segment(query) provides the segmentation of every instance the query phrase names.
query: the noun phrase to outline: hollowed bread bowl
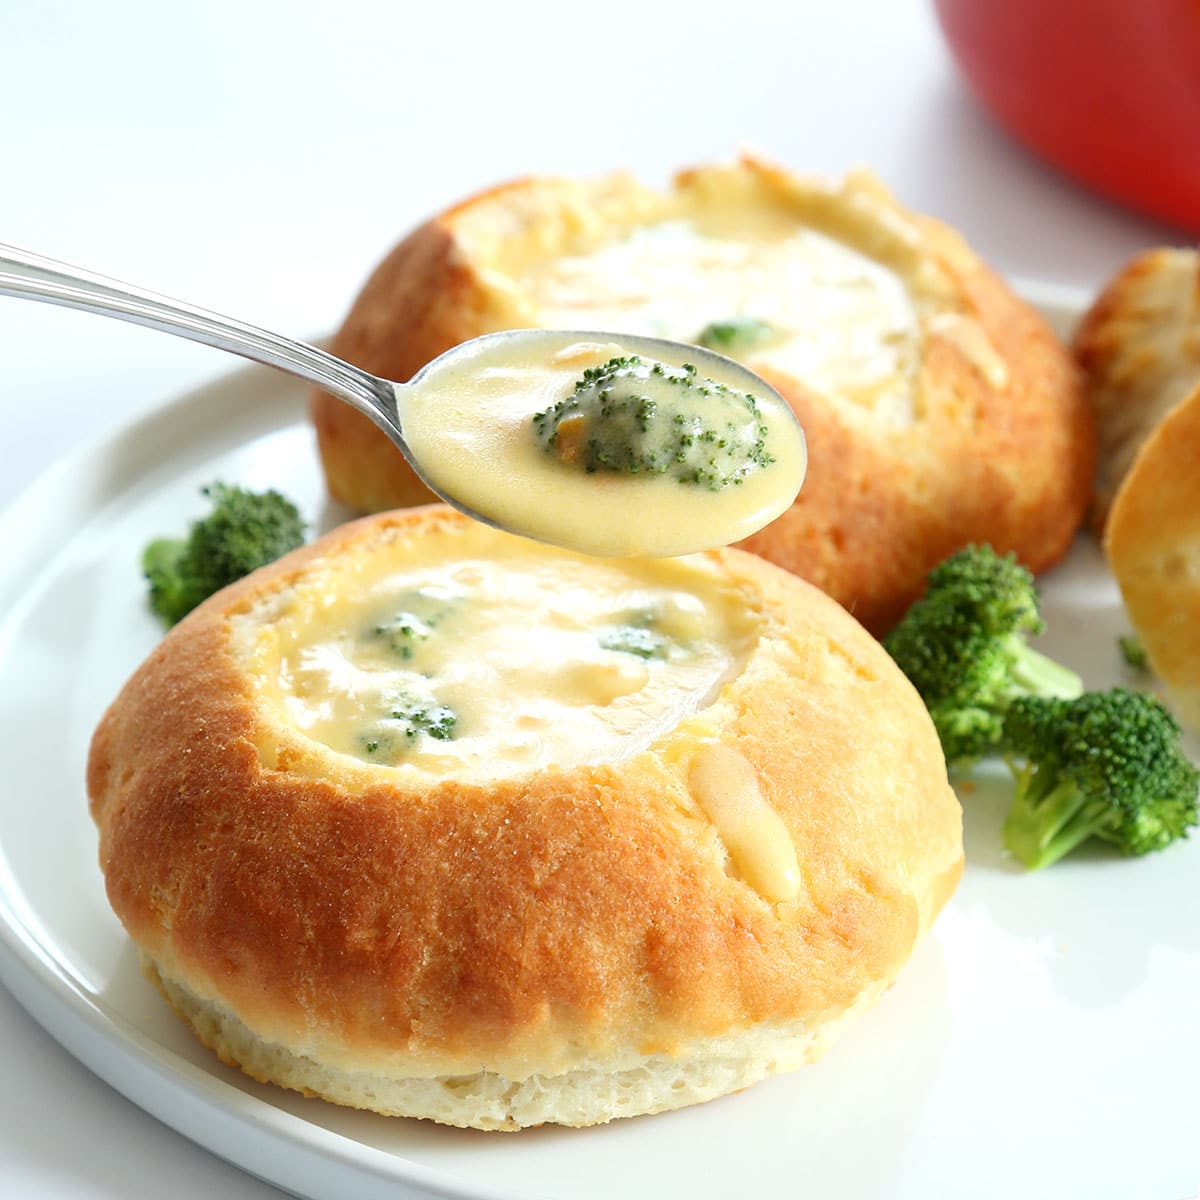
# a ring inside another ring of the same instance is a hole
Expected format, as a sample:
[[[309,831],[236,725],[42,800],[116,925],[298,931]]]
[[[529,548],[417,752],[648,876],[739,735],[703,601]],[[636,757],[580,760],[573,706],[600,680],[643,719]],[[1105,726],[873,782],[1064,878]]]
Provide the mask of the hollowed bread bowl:
[[[1105,531],[1104,548],[1130,618],[1145,649],[1154,674],[1166,684],[1173,710],[1193,730],[1200,731],[1200,382],[1150,430],[1116,492]]]
[[[589,180],[529,178],[483,192],[430,219],[399,243],[373,272],[332,341],[332,351],[377,374],[402,381],[454,344],[482,333],[518,327],[601,329],[695,341],[711,322],[766,321],[771,337],[743,348],[722,344],[784,392],[805,427],[810,453],[809,477],[794,507],[744,545],[818,585],[879,634],[901,615],[933,565],[967,542],[987,542],[1041,571],[1066,552],[1086,505],[1094,467],[1094,436],[1076,365],[1042,318],[1007,288],[953,229],[902,208],[873,177],[857,173],[836,184],[800,178],[748,156],[735,164],[685,171],[667,192],[651,190],[624,174]],[[329,489],[336,498],[363,512],[425,502],[431,497],[388,441],[365,419],[329,395],[315,393],[310,407]]]
[[[1073,338],[1073,348],[1084,370],[1088,397],[1095,416],[1098,444],[1097,478],[1088,520],[1097,534],[1102,532],[1113,502],[1140,449],[1169,411],[1200,382],[1200,250],[1158,246],[1134,256],[1103,288],[1081,320]]]
[[[953,890],[962,868],[961,817],[933,728],[915,692],[876,642],[833,601],[792,575],[736,549],[654,563],[589,560],[505,535],[436,505],[354,521],[218,594],[173,629],[129,680],[98,725],[87,778],[109,900],[166,996],[206,1045],[256,1078],[361,1108],[493,1130],[549,1122],[583,1125],[700,1102],[815,1058],[835,1030],[884,992]]]

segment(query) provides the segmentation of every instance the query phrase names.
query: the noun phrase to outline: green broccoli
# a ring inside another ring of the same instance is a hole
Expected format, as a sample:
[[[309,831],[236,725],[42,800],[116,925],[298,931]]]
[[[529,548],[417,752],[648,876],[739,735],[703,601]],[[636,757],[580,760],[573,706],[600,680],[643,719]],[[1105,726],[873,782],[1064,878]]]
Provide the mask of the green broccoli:
[[[439,741],[454,739],[458,718],[454,710],[433,700],[425,701],[405,695],[394,696],[389,713],[371,730],[358,738],[361,755],[368,760],[390,765],[400,761],[404,754],[422,734]]]
[[[163,538],[151,542],[142,553],[142,568],[149,585],[150,605],[167,625],[173,625],[210,595],[302,544],[306,528],[294,504],[275,490],[258,493],[217,482],[200,490],[212,501],[212,512],[192,524],[185,539]]]
[[[1140,639],[1134,635],[1120,635],[1117,640],[1120,653],[1125,663],[1131,668],[1139,672],[1147,673],[1151,670],[1147,653]]]
[[[414,740],[419,734],[424,733],[437,740],[447,740],[453,737],[458,718],[453,710],[443,705],[417,706],[398,707],[391,712],[391,719],[398,723],[400,730],[408,740]]]
[[[918,690],[934,722],[949,764],[962,764],[1005,749],[1005,715],[1016,698],[1027,695],[1072,698],[1082,693],[1082,681],[1076,673],[1029,647],[1026,638],[1043,630],[1033,576],[1010,555],[1000,556],[990,546],[969,546],[942,562],[930,573],[925,597],[914,603],[897,627],[884,640],[884,646]]]
[[[600,639],[600,645],[603,649],[630,654],[644,659],[663,658],[667,656],[669,645],[668,638],[646,625],[629,624],[615,627],[603,634]]]
[[[632,356],[612,359],[604,365],[586,370],[569,396],[532,417],[534,433],[545,450],[569,465],[578,464],[589,473],[604,471],[626,474],[670,475],[680,482],[713,491],[741,483],[746,476],[776,461],[765,449],[766,428],[754,397],[700,376],[693,365],[674,367]]]
[[[430,625],[412,612],[402,611],[385,622],[372,627],[374,637],[383,640],[392,652],[398,657],[405,660],[411,660],[419,644],[427,640],[432,630]]]
[[[757,318],[743,317],[709,323],[696,338],[697,344],[708,349],[731,356],[747,353],[762,346],[774,337],[774,330],[770,324]]]
[[[1151,696],[1122,687],[1069,699],[1019,698],[1010,708],[1004,730],[1018,789],[1003,832],[1007,848],[1030,870],[1050,865],[1092,836],[1110,842],[1126,855],[1139,855],[1158,850],[1184,835],[1198,820],[1197,792],[1200,773],[1179,749],[1179,725],[1165,707]]]
[[[365,635],[372,641],[380,641],[401,660],[412,660],[422,644],[428,640],[439,626],[456,612],[462,602],[460,597],[443,594],[433,589],[415,589],[406,593],[400,600],[404,607],[383,621],[372,624]]]

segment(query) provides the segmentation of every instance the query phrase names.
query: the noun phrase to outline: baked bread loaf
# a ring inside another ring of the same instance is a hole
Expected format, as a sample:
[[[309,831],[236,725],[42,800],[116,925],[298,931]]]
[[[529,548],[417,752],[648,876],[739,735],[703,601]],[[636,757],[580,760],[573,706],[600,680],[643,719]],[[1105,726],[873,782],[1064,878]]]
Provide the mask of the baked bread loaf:
[[[1072,344],[1086,375],[1087,394],[1095,415],[1098,444],[1098,468],[1089,521],[1096,533],[1102,532],[1111,505],[1142,444],[1174,405],[1184,398],[1200,380],[1200,253],[1194,250],[1155,247],[1133,258],[1104,288],[1078,326]]]
[[[705,343],[741,359],[775,385],[795,408],[809,440],[810,474],[795,506],[744,545],[826,590],[877,634],[887,629],[916,597],[931,566],[968,542],[987,542],[1040,571],[1065,553],[1087,504],[1094,464],[1093,433],[1074,362],[1044,322],[994,275],[952,229],[904,210],[872,177],[857,173],[838,185],[796,178],[749,156],[734,165],[686,171],[667,194],[647,189],[623,174],[594,180],[528,179],[482,193],[438,215],[403,240],[375,270],[331,343],[333,352],[381,376],[404,381],[432,358],[469,337],[510,327],[555,327],[649,334]],[[372,423],[332,397],[317,392],[310,405],[328,485],[333,496],[361,511],[426,502],[430,495]]]
[[[1117,491],[1105,532],[1104,549],[1125,601],[1126,610],[1147,653],[1151,667],[1167,687],[1172,707],[1182,723],[1200,731],[1200,387],[1198,383],[1188,396],[1174,406],[1146,437]]]
[[[109,900],[170,1001],[206,1044],[254,1077],[358,1107],[490,1130],[551,1122],[578,1126],[700,1102],[814,1058],[843,1020],[867,1007],[889,985],[954,888],[962,867],[961,816],[930,720],[914,691],[878,644],[827,596],[757,557],[730,549],[665,561],[587,559],[516,539],[435,506],[354,521],[215,596],[175,627],[127,683],[96,729],[88,763],[88,786]]]

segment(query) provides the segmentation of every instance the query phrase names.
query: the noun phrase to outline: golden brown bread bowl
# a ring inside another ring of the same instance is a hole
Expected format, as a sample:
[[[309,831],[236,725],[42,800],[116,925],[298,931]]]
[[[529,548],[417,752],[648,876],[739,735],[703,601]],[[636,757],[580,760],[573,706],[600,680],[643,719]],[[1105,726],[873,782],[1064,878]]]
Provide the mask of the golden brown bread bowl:
[[[1120,485],[1142,445],[1163,418],[1200,380],[1200,251],[1155,247],[1136,256],[1106,285],[1082,319],[1073,338],[1073,348],[1086,373],[1087,393],[1095,415],[1098,443],[1098,470],[1089,518],[1092,528],[1100,534]]]
[[[1120,587],[1128,613],[1156,675],[1167,685],[1173,708],[1180,721],[1200,731],[1200,383],[1155,426],[1140,447],[1114,498],[1105,532],[1104,547],[1110,565]]]
[[[680,560],[601,562],[509,537],[436,505],[352,522],[215,596],[173,629],[124,687],[94,734],[87,779],[109,899],[166,995],[205,1043],[255,1077],[361,1108],[492,1130],[555,1122],[576,1126],[703,1101],[816,1057],[836,1027],[886,989],[956,885],[962,866],[961,819],[933,728],[915,692],[867,632],[817,589],[751,555],[728,549]]]
[[[668,194],[649,190],[623,174],[594,180],[526,179],[482,193],[431,219],[396,246],[369,279],[331,345],[333,352],[385,377],[404,381],[430,359],[468,337],[511,327],[612,328],[694,341],[710,323],[765,321],[765,333],[741,349],[727,339],[715,344],[759,371],[788,398],[805,428],[810,450],[810,475],[794,508],[744,545],[823,588],[877,634],[889,627],[918,593],[930,567],[967,542],[988,542],[1040,571],[1065,553],[1086,505],[1094,464],[1093,431],[1073,361],[1040,317],[1010,291],[949,227],[904,210],[874,179],[858,173],[836,186],[796,177],[748,156],[734,165],[684,171]],[[366,420],[330,396],[314,394],[311,409],[329,490],[360,511],[428,501],[429,495],[385,438]]]

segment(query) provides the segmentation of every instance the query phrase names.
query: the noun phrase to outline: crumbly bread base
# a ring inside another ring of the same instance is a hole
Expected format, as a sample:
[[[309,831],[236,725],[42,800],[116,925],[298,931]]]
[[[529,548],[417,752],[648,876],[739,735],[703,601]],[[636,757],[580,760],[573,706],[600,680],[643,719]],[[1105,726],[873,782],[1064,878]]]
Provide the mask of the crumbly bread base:
[[[671,1111],[741,1090],[772,1075],[794,1070],[821,1057],[841,1026],[875,1003],[886,985],[874,987],[835,1019],[811,1029],[805,1021],[760,1027],[706,1041],[684,1056],[649,1054],[620,1069],[578,1068],[556,1075],[535,1073],[518,1080],[487,1070],[467,1075],[424,1077],[386,1075],[368,1071],[337,1070],[257,1036],[227,1008],[202,1000],[183,985],[163,974],[156,962],[142,955],[143,970],[204,1045],[228,1065],[238,1068],[258,1082],[277,1085],[340,1105],[390,1116],[420,1118],[455,1127],[508,1132],[550,1123],[580,1128],[622,1118]]]

